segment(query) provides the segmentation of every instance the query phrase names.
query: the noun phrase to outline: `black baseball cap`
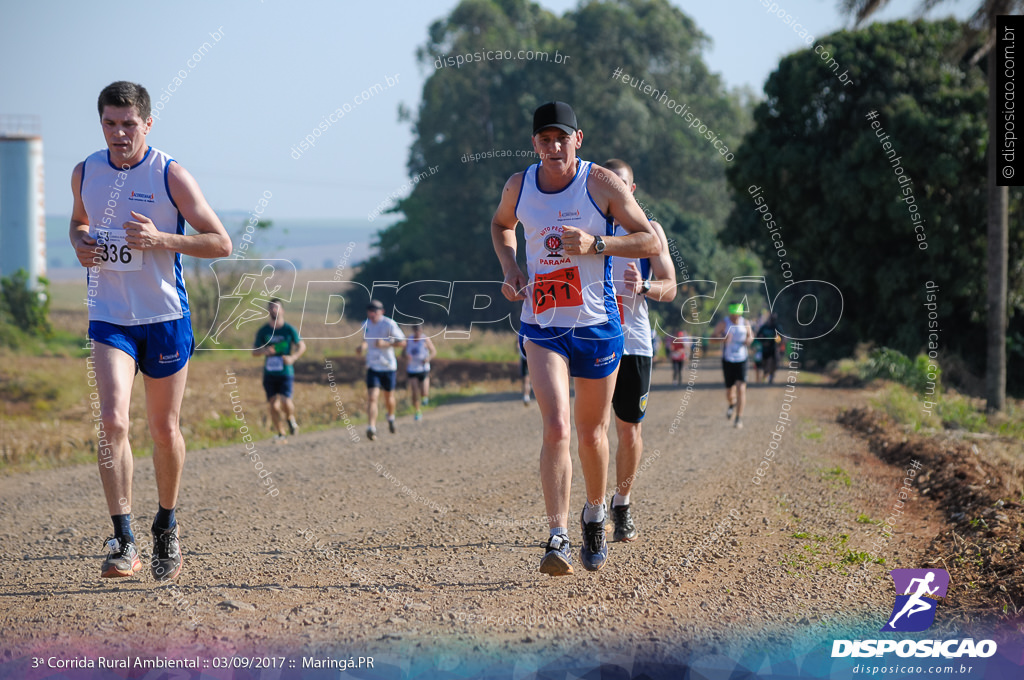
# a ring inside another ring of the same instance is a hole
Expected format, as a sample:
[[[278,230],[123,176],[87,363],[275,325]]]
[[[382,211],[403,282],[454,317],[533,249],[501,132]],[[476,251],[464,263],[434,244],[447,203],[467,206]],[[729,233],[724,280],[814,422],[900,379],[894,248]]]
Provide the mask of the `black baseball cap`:
[[[550,127],[555,127],[569,134],[575,133],[578,129],[578,125],[576,115],[569,104],[558,101],[553,101],[541,105],[535,110],[533,120],[533,134],[535,135],[545,128]]]
[[[378,300],[371,300],[366,309],[368,310],[384,310],[384,305]]]

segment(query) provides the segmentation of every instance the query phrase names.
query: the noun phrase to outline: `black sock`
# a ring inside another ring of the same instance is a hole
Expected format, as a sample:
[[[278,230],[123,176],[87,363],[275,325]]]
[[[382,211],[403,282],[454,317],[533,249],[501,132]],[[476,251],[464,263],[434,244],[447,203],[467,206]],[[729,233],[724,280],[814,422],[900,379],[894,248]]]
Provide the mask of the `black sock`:
[[[174,509],[165,509],[161,504],[155,518],[153,524],[154,530],[161,531],[171,529],[175,526],[176,522]]]
[[[111,515],[114,528],[114,537],[119,540],[126,539],[130,542],[134,542],[135,540],[130,526],[131,518],[130,514]]]

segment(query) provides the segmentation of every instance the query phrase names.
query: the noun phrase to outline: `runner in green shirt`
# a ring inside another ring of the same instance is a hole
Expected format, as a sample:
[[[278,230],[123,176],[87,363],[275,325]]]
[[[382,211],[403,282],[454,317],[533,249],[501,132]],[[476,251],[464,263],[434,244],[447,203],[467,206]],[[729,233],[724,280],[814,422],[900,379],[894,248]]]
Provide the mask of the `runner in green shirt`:
[[[296,434],[298,430],[293,399],[294,363],[306,350],[306,345],[295,328],[284,321],[284,313],[280,300],[276,298],[269,302],[268,309],[270,321],[258,330],[254,344],[253,355],[265,357],[263,384],[274,429],[277,433],[275,438],[280,440],[285,438],[284,423],[286,419],[290,434]]]

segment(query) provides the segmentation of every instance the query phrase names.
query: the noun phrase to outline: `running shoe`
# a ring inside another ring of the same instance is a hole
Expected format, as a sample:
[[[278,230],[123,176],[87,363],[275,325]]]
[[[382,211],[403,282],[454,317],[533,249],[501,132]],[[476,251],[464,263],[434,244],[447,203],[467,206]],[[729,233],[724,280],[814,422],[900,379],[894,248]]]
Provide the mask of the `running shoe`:
[[[414,416],[414,420],[416,421],[420,421],[422,418],[422,413],[420,412],[416,412]]]
[[[580,557],[583,567],[590,571],[597,571],[603,567],[607,559],[608,549],[605,533],[604,521],[586,522],[581,511],[581,526],[583,534],[583,543],[580,550]]]
[[[635,540],[637,535],[637,531],[631,516],[629,504],[612,507],[611,511],[614,525],[613,542],[630,542]]]
[[[273,440],[275,444],[282,443],[287,440],[286,435],[279,433],[274,436]]]
[[[429,397],[424,396],[421,400],[421,405],[426,406],[429,404]]]
[[[366,429],[366,435],[367,439],[371,441],[375,440],[376,436],[376,428],[371,426]]]
[[[289,430],[291,435],[297,434],[299,428],[297,423],[294,418],[290,418],[288,422]]]
[[[151,570],[154,577],[157,581],[171,580],[179,576],[182,566],[182,559],[178,534],[178,524],[171,528],[158,531],[155,527],[151,528],[154,540],[153,555],[151,561]]]
[[[390,433],[394,434],[396,431],[395,420],[393,419],[389,419],[388,421],[388,425]]]
[[[570,575],[574,573],[572,565],[570,542],[566,535],[552,535],[546,544],[542,544],[546,551],[540,565],[540,572],[552,576]]]
[[[112,537],[105,542],[109,552],[102,565],[101,577],[105,578],[133,576],[136,572],[142,569],[142,565],[137,548],[134,542],[129,541],[125,538]]]
[[[528,407],[530,404],[530,398],[527,394],[527,396],[523,396],[523,403],[524,407]]]
[[[728,408],[726,413],[726,417],[727,419],[731,419],[735,409],[734,405],[730,404]]]
[[[743,425],[741,420],[738,417],[735,421],[734,427],[737,429],[743,429]]]

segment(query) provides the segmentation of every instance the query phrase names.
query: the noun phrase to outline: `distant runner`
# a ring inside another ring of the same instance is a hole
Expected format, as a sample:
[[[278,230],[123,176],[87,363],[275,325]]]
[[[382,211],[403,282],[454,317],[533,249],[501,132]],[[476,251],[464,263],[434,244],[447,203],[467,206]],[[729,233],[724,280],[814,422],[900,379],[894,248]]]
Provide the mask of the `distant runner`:
[[[367,320],[364,326],[364,341],[357,347],[357,354],[361,355],[365,352],[367,368],[366,376],[368,424],[366,434],[368,439],[372,441],[376,438],[376,423],[378,411],[378,402],[380,391],[384,392],[388,426],[391,433],[395,433],[396,397],[395,393],[396,381],[397,359],[393,348],[405,346],[405,336],[396,322],[384,316],[384,306],[379,300],[372,300],[367,307]]]
[[[521,389],[523,404],[528,407],[530,403],[532,390],[531,381],[529,374],[527,358],[517,338],[517,351],[520,357],[520,367]]]
[[[666,347],[669,358],[672,363],[672,379],[673,385],[683,386],[683,367],[686,360],[687,338],[685,331],[681,330],[674,336],[666,336]]]
[[[728,306],[729,315],[717,325],[714,336],[723,344],[723,357],[722,362],[728,405],[725,418],[731,419],[735,411],[734,427],[740,429],[744,426],[741,420],[745,404],[748,349],[753,339],[753,332],[749,322],[742,316],[745,310],[742,303],[733,303]]]
[[[760,343],[762,352],[762,368],[765,379],[769,384],[773,383],[777,365],[779,346],[781,339],[777,325],[777,316],[773,313],[766,322],[761,326],[754,338]]]
[[[413,335],[407,340],[403,353],[407,360],[406,368],[412,403],[415,410],[414,420],[420,420],[422,416],[421,407],[429,403],[429,385],[430,359],[436,356],[436,349],[430,338],[423,335],[422,324],[418,324],[413,327]]]
[[[284,321],[283,307],[279,299],[275,298],[268,303],[269,322],[257,330],[252,355],[265,357],[263,376],[263,384],[276,440],[285,440],[285,422],[292,436],[298,432],[293,396],[294,374],[294,364],[306,350],[306,345],[295,328]]]

